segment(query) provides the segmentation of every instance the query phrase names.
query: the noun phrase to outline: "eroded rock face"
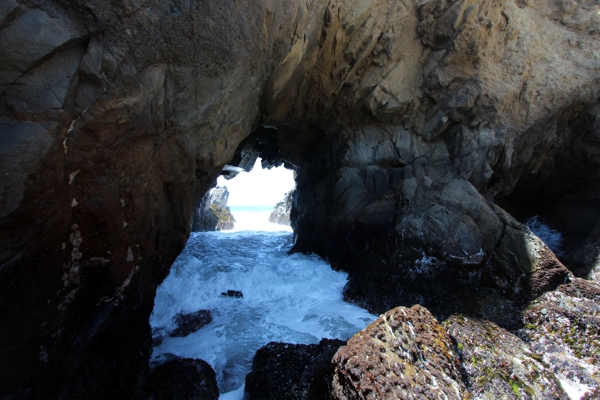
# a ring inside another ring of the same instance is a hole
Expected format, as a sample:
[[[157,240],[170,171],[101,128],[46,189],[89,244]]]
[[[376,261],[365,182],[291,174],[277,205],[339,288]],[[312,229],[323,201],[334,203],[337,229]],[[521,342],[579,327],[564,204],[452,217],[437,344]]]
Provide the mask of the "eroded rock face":
[[[0,396],[8,395],[23,387],[37,398],[108,398],[114,393],[132,399],[144,384],[151,347],[148,321],[157,287],[184,246],[189,233],[194,204],[212,185],[224,164],[231,159],[240,141],[250,133],[260,110],[262,88],[276,65],[289,53],[294,32],[300,35],[306,10],[297,3],[256,1],[240,6],[231,2],[117,2],[93,0],[84,4],[59,0],[36,3],[21,1],[3,2],[0,26],[0,104],[2,159],[0,165],[4,183],[0,192],[0,315],[1,359]]]
[[[404,399],[435,398],[462,399],[468,394],[462,378],[459,359],[453,348],[452,340],[433,316],[423,307],[416,305],[411,308],[399,307],[389,311],[352,338],[335,355],[332,361],[335,367],[332,389],[333,399],[367,399],[400,398]]]
[[[298,192],[292,219],[297,238],[296,251],[316,251],[329,257],[337,267],[350,272],[349,296],[380,313],[398,304],[423,303],[438,315],[448,315],[444,305],[460,301],[471,303],[490,294],[508,299],[505,307],[519,309],[519,300],[556,287],[567,274],[563,267],[537,269],[525,250],[504,254],[510,246],[528,247],[532,240],[529,231],[493,204],[494,198],[509,193],[520,179],[575,195],[587,196],[597,188],[585,173],[572,180],[577,171],[597,171],[595,137],[598,133],[597,90],[583,83],[597,80],[598,62],[589,63],[590,50],[598,48],[598,35],[575,49],[569,38],[586,37],[598,30],[598,19],[584,6],[567,9],[548,2],[528,4],[522,2],[484,3],[429,1],[412,7],[403,3],[374,3],[368,13],[341,0],[329,6],[316,69],[311,70],[308,86],[301,93],[306,118],[317,114],[322,122],[331,113],[337,117],[336,124],[315,123],[326,136],[315,143],[306,162],[299,160]],[[554,45],[550,48],[531,32],[533,26],[541,28]],[[465,286],[474,288],[460,300],[448,286]],[[383,284],[385,299],[373,289]],[[563,53],[574,56],[569,60],[558,61]]]
[[[0,190],[0,335],[2,342],[0,396],[22,388],[34,397],[109,397],[115,392],[131,398],[142,389],[151,344],[148,323],[155,291],[188,238],[194,205],[213,185],[225,164],[246,167],[259,154],[267,164],[285,164],[297,170],[297,189],[291,218],[297,237],[295,250],[319,252],[350,273],[349,296],[380,312],[400,304],[424,303],[441,316],[467,305],[492,303],[496,321],[509,325],[525,299],[555,287],[568,273],[527,230],[493,203],[494,198],[510,193],[518,181],[545,188],[557,195],[597,197],[600,55],[598,6],[593,2],[454,1],[403,2],[332,0],[326,3],[314,0],[226,2],[133,2],[52,0],[41,3],[8,0],[0,8],[0,171],[4,184]]]

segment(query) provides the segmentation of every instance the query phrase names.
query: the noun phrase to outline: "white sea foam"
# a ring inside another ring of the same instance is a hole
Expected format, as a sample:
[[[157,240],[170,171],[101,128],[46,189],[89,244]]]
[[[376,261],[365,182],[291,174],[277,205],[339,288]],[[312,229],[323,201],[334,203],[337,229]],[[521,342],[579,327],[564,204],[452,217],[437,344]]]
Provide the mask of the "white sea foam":
[[[590,387],[584,384],[575,382],[571,379],[569,379],[562,375],[558,375],[558,379],[563,389],[567,394],[571,400],[580,400],[583,395],[590,390]]]
[[[271,211],[237,211],[232,207],[232,213],[236,221],[234,225],[233,233],[234,232],[250,230],[256,231],[279,232],[292,232],[292,228],[288,226],[271,223],[268,221]]]
[[[327,262],[315,256],[299,254],[286,255],[292,244],[292,233],[289,227],[261,222],[260,228],[270,228],[272,232],[240,230],[252,226],[250,219],[268,217],[269,211],[244,216],[234,212],[237,228],[232,232],[209,232],[192,234],[186,248],[173,265],[170,275],[159,288],[150,322],[153,328],[162,328],[165,333],[174,329],[173,317],[180,312],[192,312],[202,309],[211,310],[214,322],[185,338],[173,338],[166,336],[162,344],[154,349],[152,358],[159,361],[167,352],[180,356],[204,359],[215,369],[222,397],[229,400],[242,398],[245,375],[249,372],[253,356],[258,349],[270,341],[310,344],[319,342],[321,338],[333,338],[348,339],[377,317],[364,310],[343,301],[342,290],[347,280],[347,273],[333,271]],[[223,298],[220,293],[229,290],[242,291],[243,298]]]
[[[561,248],[562,244],[562,234],[558,231],[550,227],[539,220],[538,216],[533,216],[524,223],[530,228],[532,232],[542,240],[557,256],[561,256],[562,254]]]

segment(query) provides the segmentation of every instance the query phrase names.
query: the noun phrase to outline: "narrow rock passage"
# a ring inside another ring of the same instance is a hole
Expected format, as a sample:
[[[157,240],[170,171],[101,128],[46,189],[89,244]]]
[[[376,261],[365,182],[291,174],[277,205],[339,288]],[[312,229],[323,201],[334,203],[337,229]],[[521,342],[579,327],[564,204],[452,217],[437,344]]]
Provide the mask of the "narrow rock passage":
[[[206,360],[216,371],[220,392],[225,393],[239,388],[250,370],[255,352],[269,342],[275,341],[302,344],[316,344],[323,338],[348,339],[377,317],[362,309],[343,301],[342,291],[347,279],[347,273],[333,271],[327,262],[313,255],[287,254],[292,244],[292,233],[287,228],[271,224],[282,232],[251,231],[194,233],[190,239],[186,248],[174,264],[170,275],[158,289],[154,310],[150,320],[156,335],[165,335],[161,345],[155,348],[150,362],[157,363],[169,358],[169,354]],[[184,338],[168,337],[168,333],[176,328],[173,318],[180,312],[193,312],[202,309],[211,310],[213,322]],[[219,295],[228,290],[242,291],[243,297],[235,298]]]

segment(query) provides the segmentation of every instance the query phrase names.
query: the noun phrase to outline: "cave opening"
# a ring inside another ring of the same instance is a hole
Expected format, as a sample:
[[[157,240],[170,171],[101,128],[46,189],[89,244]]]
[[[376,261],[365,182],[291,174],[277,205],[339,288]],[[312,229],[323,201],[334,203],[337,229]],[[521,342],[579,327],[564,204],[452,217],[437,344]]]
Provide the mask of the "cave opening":
[[[568,195],[549,192],[542,187],[531,188],[523,184],[517,186],[511,194],[497,199],[496,203],[508,212],[520,222],[526,225],[547,244],[563,264],[579,277],[586,277],[599,255],[594,243],[600,232],[600,200],[583,196],[579,196],[575,193]]]
[[[233,225],[221,229],[192,232],[185,248],[173,264],[169,275],[158,288],[150,321],[153,338],[153,351],[150,360],[151,370],[171,360],[183,357],[205,360],[215,370],[222,399],[243,399],[246,375],[250,372],[255,352],[271,341],[295,344],[318,344],[323,338],[347,340],[374,320],[375,316],[363,309],[344,301],[343,290],[347,282],[347,273],[333,270],[327,261],[314,254],[290,253],[294,239],[289,217],[295,183],[291,165],[281,159],[276,140],[277,130],[270,128],[259,129],[241,144],[233,160],[225,167],[214,188],[198,202],[195,218],[217,203],[234,217]],[[194,220],[193,227],[206,227]]]

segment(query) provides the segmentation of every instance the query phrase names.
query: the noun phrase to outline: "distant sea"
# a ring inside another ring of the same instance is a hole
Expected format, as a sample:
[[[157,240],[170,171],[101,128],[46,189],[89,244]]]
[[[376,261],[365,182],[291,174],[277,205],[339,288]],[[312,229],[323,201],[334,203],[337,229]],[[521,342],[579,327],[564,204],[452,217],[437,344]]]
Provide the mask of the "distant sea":
[[[271,211],[274,209],[274,205],[269,205],[267,206],[231,206],[229,207],[232,213],[233,212],[262,212]]]

